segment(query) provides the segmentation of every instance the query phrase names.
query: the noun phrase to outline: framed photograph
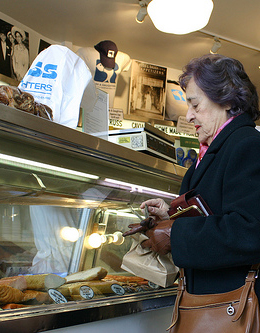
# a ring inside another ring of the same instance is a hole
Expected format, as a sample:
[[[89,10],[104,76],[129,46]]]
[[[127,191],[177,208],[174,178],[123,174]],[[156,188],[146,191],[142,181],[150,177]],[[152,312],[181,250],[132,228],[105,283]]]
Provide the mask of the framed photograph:
[[[12,25],[5,21],[0,20],[0,45],[1,43],[0,52],[0,74],[10,77],[20,82],[24,76],[29,68],[30,63],[29,58],[29,34],[21,28]]]
[[[143,62],[135,60],[133,59],[132,64],[130,85],[129,104],[128,114],[132,116],[139,117],[143,117],[149,119],[164,119],[165,113],[166,84],[167,82],[167,68]]]

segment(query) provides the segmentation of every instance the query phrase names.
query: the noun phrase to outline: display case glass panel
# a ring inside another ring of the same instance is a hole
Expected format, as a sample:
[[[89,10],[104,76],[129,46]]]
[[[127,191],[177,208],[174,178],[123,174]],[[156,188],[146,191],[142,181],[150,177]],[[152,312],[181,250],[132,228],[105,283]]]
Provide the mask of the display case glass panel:
[[[0,284],[13,288],[0,293],[0,301],[2,309],[61,303],[136,293],[140,293],[154,290],[155,286],[147,281],[132,275],[121,268],[122,258],[129,249],[132,243],[131,237],[123,237],[122,233],[128,230],[128,224],[139,223],[138,213],[143,218],[143,213],[139,208],[141,203],[145,200],[159,196],[169,203],[177,194],[119,180],[115,177],[111,178],[104,177],[105,172],[104,168],[100,171],[96,169],[90,173],[86,173],[45,163],[41,163],[1,153],[0,169]],[[90,273],[94,274],[93,278]]]

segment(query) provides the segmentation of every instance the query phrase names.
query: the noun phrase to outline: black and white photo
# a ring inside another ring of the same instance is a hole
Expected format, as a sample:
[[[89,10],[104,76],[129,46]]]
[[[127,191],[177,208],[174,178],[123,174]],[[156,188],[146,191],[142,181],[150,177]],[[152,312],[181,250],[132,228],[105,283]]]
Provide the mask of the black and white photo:
[[[167,73],[167,68],[143,62],[134,60],[132,62],[131,78],[130,95],[129,114],[148,118],[153,119],[164,119],[165,111],[165,104]]]
[[[0,37],[1,41],[0,56],[0,74],[10,77],[17,80],[17,81],[21,81],[24,76],[29,68],[30,63],[29,56],[29,34],[22,29],[16,26],[12,25],[7,22],[0,20]]]

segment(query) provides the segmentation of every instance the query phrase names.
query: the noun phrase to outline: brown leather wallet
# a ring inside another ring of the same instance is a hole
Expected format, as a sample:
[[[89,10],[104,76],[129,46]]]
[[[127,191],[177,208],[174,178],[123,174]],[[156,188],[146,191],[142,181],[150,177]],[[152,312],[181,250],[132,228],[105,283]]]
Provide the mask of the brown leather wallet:
[[[199,194],[194,196],[192,195],[194,191],[195,190],[191,190],[178,197],[171,202],[168,212],[170,219],[174,219],[174,220],[179,217],[184,217],[203,216],[207,216],[212,215],[212,212],[204,200]]]

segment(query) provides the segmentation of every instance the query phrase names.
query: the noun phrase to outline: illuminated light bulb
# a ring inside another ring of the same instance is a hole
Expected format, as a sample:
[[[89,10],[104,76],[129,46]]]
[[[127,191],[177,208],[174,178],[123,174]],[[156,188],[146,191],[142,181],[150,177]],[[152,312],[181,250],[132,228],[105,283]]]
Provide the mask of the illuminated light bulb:
[[[115,245],[119,245],[123,244],[124,240],[125,240],[124,237],[123,237],[121,232],[117,231],[118,232],[114,232],[113,235],[113,242]]]
[[[94,233],[92,234],[88,237],[88,241],[87,241],[89,246],[91,247],[89,248],[98,248],[100,247],[102,243],[102,239],[101,235],[98,234],[98,233]]]
[[[73,227],[63,227],[60,232],[62,239],[72,242],[76,242],[79,239],[80,235],[80,231],[77,229]]]
[[[103,243],[101,244],[106,243],[107,239],[105,235],[101,235],[101,243]]]
[[[116,243],[117,242],[119,238],[117,234],[114,234],[113,237],[113,243]]]
[[[106,237],[106,244],[110,244],[113,243],[114,239],[114,238],[113,234],[107,234]]]

